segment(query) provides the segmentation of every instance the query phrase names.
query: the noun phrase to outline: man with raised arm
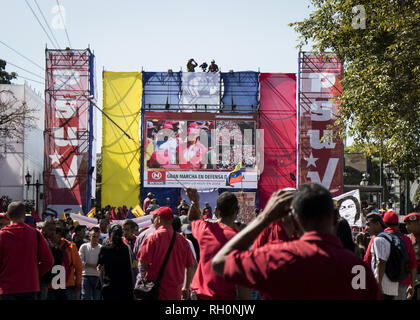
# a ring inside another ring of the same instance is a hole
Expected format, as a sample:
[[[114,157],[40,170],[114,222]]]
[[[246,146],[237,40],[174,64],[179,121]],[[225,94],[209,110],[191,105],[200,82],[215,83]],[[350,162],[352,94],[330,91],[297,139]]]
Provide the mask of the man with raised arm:
[[[273,194],[263,212],[242,231],[229,241],[217,254],[213,259],[212,266],[215,272],[226,280],[252,288],[260,291],[266,299],[348,300],[357,299],[379,299],[380,295],[377,284],[370,268],[358,257],[348,250],[344,249],[342,243],[334,234],[334,228],[338,220],[338,213],[334,206],[331,194],[321,185],[313,183],[308,183],[300,186],[297,192],[281,190]],[[272,223],[290,214],[299,223],[304,233],[300,239],[293,241],[268,243],[260,248],[248,250],[252,243],[264,229]]]

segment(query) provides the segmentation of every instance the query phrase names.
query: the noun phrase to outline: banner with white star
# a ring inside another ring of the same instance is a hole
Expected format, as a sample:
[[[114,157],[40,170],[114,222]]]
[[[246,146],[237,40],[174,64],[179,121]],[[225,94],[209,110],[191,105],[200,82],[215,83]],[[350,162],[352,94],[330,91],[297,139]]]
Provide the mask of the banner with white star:
[[[47,64],[45,100],[45,132],[44,183],[45,202],[46,208],[55,211],[59,217],[65,208],[80,211],[89,210],[91,185],[89,178],[93,160],[93,134],[94,126],[90,123],[93,108],[86,97],[92,95],[94,83],[92,79],[93,61],[93,56],[89,50],[46,50]]]
[[[299,123],[299,158],[298,162],[299,172],[299,184],[307,182],[315,182],[321,184],[330,191],[333,196],[341,195],[343,189],[343,143],[338,134],[338,128],[335,124],[338,102],[335,98],[339,97],[342,89],[340,82],[343,66],[341,61],[333,55],[317,56],[306,52],[300,54],[299,65]]]

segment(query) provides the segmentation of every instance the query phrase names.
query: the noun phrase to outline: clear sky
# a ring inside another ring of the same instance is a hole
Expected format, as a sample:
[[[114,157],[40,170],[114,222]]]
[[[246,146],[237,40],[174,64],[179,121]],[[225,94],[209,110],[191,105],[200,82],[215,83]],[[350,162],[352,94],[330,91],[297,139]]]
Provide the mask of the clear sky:
[[[102,106],[102,70],[118,71],[165,71],[170,68],[175,71],[186,70],[186,63],[189,58],[193,58],[199,63],[215,59],[222,71],[234,70],[239,71],[251,70],[265,72],[297,72],[297,35],[288,23],[301,20],[308,16],[311,10],[309,0],[214,0],[210,1],[194,0],[122,0],[118,1],[94,0],[60,0],[59,4],[64,7],[66,27],[72,48],[79,49],[90,47],[96,55],[96,74],[98,86],[98,105]],[[49,33],[36,4],[40,7],[61,48],[69,46],[65,30],[54,28],[56,20],[60,18],[56,10],[57,0],[19,0],[0,0],[2,23],[2,30],[0,40],[43,67],[45,63],[45,47],[55,48],[46,35],[27,5],[28,2]],[[33,72],[42,78],[36,76],[8,65],[6,71],[17,71],[22,76],[43,82],[44,72],[40,69],[0,43],[0,58]],[[44,85],[34,82],[28,81],[43,97]],[[98,117],[98,151],[100,153],[101,135],[101,117]],[[14,83],[23,83],[25,79],[19,79]]]

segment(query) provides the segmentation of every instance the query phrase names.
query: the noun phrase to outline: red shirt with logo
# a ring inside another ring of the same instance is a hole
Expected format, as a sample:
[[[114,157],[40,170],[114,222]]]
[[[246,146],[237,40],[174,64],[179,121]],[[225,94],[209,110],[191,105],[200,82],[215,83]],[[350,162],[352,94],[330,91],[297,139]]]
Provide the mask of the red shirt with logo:
[[[191,290],[196,292],[199,299],[206,300],[214,299],[215,300],[234,300],[236,297],[236,285],[228,282],[226,280],[215,273],[211,266],[212,259],[215,255],[231,238],[237,234],[237,230],[218,222],[200,219],[198,220],[192,221],[192,233],[199,243],[200,251],[200,261],[191,285]]]
[[[255,250],[245,251],[234,250],[227,258],[224,269],[224,278],[229,281],[259,290],[268,299],[283,300],[343,300],[380,299],[381,295],[376,281],[370,267],[365,264],[359,257],[343,247],[339,238],[331,234],[316,232],[307,232],[298,240],[286,242],[273,242]],[[365,289],[358,287],[363,281]]]
[[[164,272],[159,290],[159,300],[181,300],[182,290],[186,268],[194,266],[196,262],[190,247],[186,239],[180,234],[176,234],[176,238],[166,266]],[[147,267],[146,280],[156,280],[170,244],[174,232],[172,226],[160,226],[154,233],[147,237],[140,249],[137,257],[140,262]]]

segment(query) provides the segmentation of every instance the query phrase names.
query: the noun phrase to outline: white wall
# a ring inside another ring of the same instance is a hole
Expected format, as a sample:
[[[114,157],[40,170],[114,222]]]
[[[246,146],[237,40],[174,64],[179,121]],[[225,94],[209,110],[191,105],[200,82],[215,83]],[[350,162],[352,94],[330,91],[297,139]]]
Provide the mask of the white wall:
[[[5,195],[9,196],[14,200],[24,200],[24,187],[22,181],[24,180],[23,165],[24,161],[23,158],[23,141],[19,142],[10,140],[6,143],[10,143],[13,147],[15,151],[7,151],[1,150],[0,165],[0,196]],[[0,85],[0,91],[7,90],[11,91],[14,97],[9,93],[4,92],[0,95],[3,102],[16,100],[18,101],[11,106],[15,108],[22,103],[24,95],[24,85]],[[5,139],[3,136],[1,139]]]
[[[37,179],[42,185],[43,181],[44,155],[44,134],[45,104],[43,99],[25,84],[24,91],[24,98],[26,103],[30,109],[36,109],[35,115],[37,119],[34,122],[35,127],[30,129],[25,129],[24,146],[24,175],[29,172],[32,177],[31,183],[35,183]],[[36,188],[33,186],[29,186],[28,195],[27,199],[32,200],[36,200]],[[39,198],[39,211],[42,212],[43,204],[43,200]],[[39,189],[39,194],[43,193],[43,188],[41,185]]]
[[[15,151],[4,153],[0,160],[0,195],[7,195],[15,201],[28,199],[35,200],[35,189],[31,186],[28,191],[25,185],[25,176],[28,171],[32,176],[32,184],[38,179],[41,184],[42,182],[44,147],[43,131],[44,129],[44,116],[45,110],[43,98],[33,91],[27,84],[23,85],[0,85],[0,91],[6,89],[12,91],[18,102],[14,105],[17,106],[25,101],[29,108],[38,110],[34,114],[37,119],[35,122],[35,128],[25,130],[23,141],[14,144]],[[42,210],[42,200],[40,200],[40,210]],[[41,186],[40,192],[43,191]]]

